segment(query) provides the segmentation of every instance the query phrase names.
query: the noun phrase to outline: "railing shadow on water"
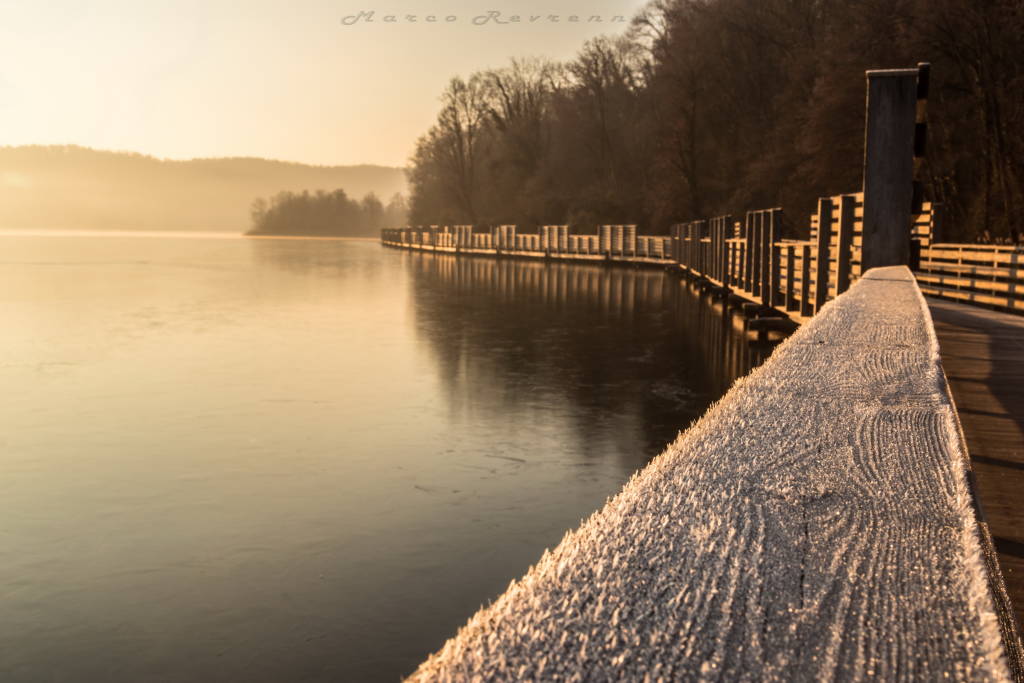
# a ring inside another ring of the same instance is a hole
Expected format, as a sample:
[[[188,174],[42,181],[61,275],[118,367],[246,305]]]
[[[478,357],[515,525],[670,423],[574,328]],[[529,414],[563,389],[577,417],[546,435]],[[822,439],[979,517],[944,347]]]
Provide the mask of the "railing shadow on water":
[[[509,259],[463,258],[444,253],[396,252],[407,268],[416,324],[434,354],[446,390],[453,394],[499,386],[510,393],[524,388],[539,396],[555,392],[587,409],[578,433],[583,440],[594,438],[588,425],[607,424],[630,399],[640,402],[646,458],[652,457],[727,391],[734,381],[768,358],[775,344],[751,341],[741,322],[723,310],[723,303],[701,295],[691,284],[659,270]]]

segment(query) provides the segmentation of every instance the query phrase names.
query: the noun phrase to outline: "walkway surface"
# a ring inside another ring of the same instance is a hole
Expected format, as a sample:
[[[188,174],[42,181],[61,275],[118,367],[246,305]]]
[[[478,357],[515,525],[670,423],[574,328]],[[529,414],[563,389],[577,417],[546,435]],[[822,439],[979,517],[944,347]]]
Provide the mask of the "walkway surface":
[[[991,311],[973,306],[928,298],[944,367],[957,406],[976,478],[978,495],[996,547],[1009,595],[1020,623],[1024,622],[1024,317]]]
[[[481,611],[413,675],[414,680],[862,680],[1006,680],[1010,677],[968,487],[966,463],[924,300],[907,268],[874,269],[782,344],[764,365],[736,383],[725,397],[612,499],[495,601]]]

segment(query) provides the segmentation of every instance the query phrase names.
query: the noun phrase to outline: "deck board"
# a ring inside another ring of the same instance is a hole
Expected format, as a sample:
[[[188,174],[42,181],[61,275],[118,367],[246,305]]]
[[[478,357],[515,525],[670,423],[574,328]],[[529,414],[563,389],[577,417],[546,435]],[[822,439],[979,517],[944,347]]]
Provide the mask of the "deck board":
[[[944,367],[956,402],[975,473],[978,495],[997,549],[1005,581],[1019,623],[1024,622],[1024,516],[1024,317],[1008,314],[929,297],[929,301]]]

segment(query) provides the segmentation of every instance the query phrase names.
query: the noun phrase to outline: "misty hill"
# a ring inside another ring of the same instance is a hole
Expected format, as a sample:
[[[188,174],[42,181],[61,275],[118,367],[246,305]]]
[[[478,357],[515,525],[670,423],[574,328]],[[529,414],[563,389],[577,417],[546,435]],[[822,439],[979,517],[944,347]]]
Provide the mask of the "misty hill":
[[[396,193],[405,193],[405,179],[403,169],[371,165],[327,167],[254,158],[197,159],[184,161],[164,160],[136,153],[102,151],[75,146],[0,147],[0,227],[15,228],[236,230],[245,231],[251,226],[250,209],[254,200],[284,191],[344,190],[350,197],[361,197],[373,191],[385,203]]]

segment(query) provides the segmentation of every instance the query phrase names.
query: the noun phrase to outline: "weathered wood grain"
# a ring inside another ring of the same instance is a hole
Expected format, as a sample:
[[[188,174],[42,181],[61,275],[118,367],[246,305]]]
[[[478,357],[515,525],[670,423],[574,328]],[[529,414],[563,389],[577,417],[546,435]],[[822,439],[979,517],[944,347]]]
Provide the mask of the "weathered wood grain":
[[[482,610],[415,673],[412,680],[643,680],[647,679],[800,680],[876,678],[886,680],[1006,680],[1009,674],[983,560],[954,409],[947,393],[926,306],[907,268],[886,268],[870,272],[784,343],[766,364],[746,378],[616,496],[495,601]]]
[[[1024,623],[1024,478],[1024,318],[947,301],[929,299],[944,366],[957,405],[976,479],[978,495],[999,555],[1009,596],[1015,608],[1019,623]]]

